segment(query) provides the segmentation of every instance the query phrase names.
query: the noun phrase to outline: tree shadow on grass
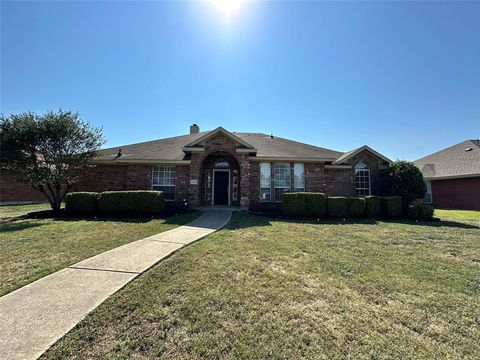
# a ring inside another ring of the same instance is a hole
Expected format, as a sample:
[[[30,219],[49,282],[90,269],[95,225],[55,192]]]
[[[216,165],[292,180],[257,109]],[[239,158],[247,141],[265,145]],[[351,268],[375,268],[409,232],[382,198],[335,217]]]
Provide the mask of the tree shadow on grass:
[[[48,219],[60,222],[72,222],[86,220],[84,221],[103,222],[111,222],[134,223],[142,224],[147,223],[153,220],[164,220],[164,224],[177,225],[183,225],[194,219],[200,215],[200,212],[195,211],[177,214],[167,214],[160,216],[132,215],[121,215],[115,216],[109,215],[101,216],[103,215],[80,216],[68,215],[62,212],[56,215],[50,210],[45,211],[33,212],[23,216],[8,219],[8,222],[29,219]]]
[[[405,219],[400,219],[398,220],[384,220],[382,221],[393,223],[405,224],[412,225],[416,225],[434,227],[450,227],[454,228],[473,229],[480,229],[480,226],[474,224],[452,221],[448,220],[444,221],[442,220],[426,221],[420,221]]]
[[[284,216],[280,214],[264,213],[266,214],[250,213],[251,217],[255,217],[256,220],[250,221],[244,220],[246,226],[235,223],[236,228],[255,226],[262,226],[271,225],[271,221],[281,221],[302,224],[314,224],[337,225],[349,225],[354,224],[371,225],[375,225],[380,222],[389,223],[397,223],[401,224],[422,226],[439,227],[446,227],[470,229],[480,229],[480,227],[474,224],[452,221],[442,221],[438,219],[434,219],[433,221],[418,221],[411,219],[391,219],[353,218],[349,219],[335,218],[321,218],[317,219],[305,218],[293,218]]]
[[[44,224],[38,223],[33,223],[28,221],[16,222],[8,221],[4,221],[0,223],[0,233],[3,232],[11,232],[23,230],[30,228],[39,227],[43,225]]]

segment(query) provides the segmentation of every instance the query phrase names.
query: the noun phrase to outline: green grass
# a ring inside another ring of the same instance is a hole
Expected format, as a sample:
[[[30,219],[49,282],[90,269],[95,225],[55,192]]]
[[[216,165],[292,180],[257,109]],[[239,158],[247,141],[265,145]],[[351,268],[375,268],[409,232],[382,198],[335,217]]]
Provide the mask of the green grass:
[[[135,240],[174,228],[190,221],[197,217],[199,213],[191,213],[163,219],[146,219],[142,218],[109,220],[105,219],[31,219],[18,217],[32,211],[49,209],[48,205],[16,205],[0,206],[2,217],[0,224],[0,296],[49,274],[84,259]]]
[[[0,220],[4,220],[25,215],[30,212],[48,210],[52,209],[48,203],[40,203],[38,204],[14,205],[4,205],[0,206]]]
[[[474,222],[480,225],[480,211],[468,210],[451,210],[435,209],[435,216],[447,220],[467,221]]]
[[[252,358],[286,359],[385,358],[477,358],[480,353],[480,240],[480,229],[475,224],[449,221],[432,223],[359,221],[353,222],[307,222],[276,220],[237,212],[226,228],[180,251],[151,269],[104,302],[44,355],[45,359],[164,358],[179,359]]]

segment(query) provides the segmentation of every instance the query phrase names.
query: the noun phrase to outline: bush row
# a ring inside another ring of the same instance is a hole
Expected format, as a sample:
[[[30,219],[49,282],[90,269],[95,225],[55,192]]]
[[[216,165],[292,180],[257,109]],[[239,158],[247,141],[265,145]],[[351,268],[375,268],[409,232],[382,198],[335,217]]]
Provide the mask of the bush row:
[[[165,209],[165,202],[163,192],[157,191],[151,191],[139,190],[137,191],[108,191],[99,193],[95,192],[75,192],[67,194],[65,198],[65,208],[67,212],[71,214],[88,215],[102,214],[109,215],[120,215],[124,214],[143,215],[155,215],[163,213]]]
[[[354,197],[327,197],[322,193],[284,193],[282,200],[282,210],[285,215],[297,217],[321,217],[328,216],[338,218],[371,217],[399,218],[402,217],[402,201],[401,197],[382,197],[376,196]],[[410,206],[409,217],[420,219],[431,219],[433,215],[433,209],[424,205]]]

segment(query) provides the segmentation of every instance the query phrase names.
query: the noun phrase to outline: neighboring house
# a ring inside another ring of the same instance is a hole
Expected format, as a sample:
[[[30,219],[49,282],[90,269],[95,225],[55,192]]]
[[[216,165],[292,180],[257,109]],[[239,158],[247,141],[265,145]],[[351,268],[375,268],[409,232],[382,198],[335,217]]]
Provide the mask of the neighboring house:
[[[476,209],[480,211],[480,140],[468,140],[455,145],[414,161],[414,162],[421,170],[427,186],[427,194],[424,201],[440,208]]]
[[[242,133],[230,132],[221,127],[207,132],[201,132],[196,124],[190,127],[191,134],[102,150],[92,163],[92,167],[87,169],[82,179],[73,188],[77,191],[92,191],[150,189],[163,191],[170,205],[182,206],[186,202],[190,208],[208,205],[231,205],[246,208],[278,208],[284,192],[300,191],[321,192],[331,195],[368,195],[377,193],[379,172],[391,161],[366,145],[346,153],[327,149],[261,133]],[[26,185],[15,182],[11,174],[2,174],[1,200],[36,200],[38,194],[32,199],[30,189],[25,193]]]

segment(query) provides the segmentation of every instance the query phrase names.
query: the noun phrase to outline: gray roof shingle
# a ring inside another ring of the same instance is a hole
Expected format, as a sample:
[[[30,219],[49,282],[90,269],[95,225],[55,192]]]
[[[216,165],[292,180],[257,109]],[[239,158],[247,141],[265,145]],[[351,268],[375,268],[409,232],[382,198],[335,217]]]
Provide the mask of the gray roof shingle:
[[[480,176],[480,140],[467,140],[460,143],[434,153],[425,157],[419,159],[414,162],[420,169],[426,179],[437,179],[453,177],[457,177]]]
[[[97,162],[110,162],[114,160],[119,162],[128,161],[143,161],[147,162],[174,161],[188,160],[188,156],[181,148],[201,137],[209,132],[199,132],[201,133],[173,137],[145,142],[109,148],[101,150],[95,160]],[[240,133],[234,132],[233,134],[244,141],[250,144],[257,149],[256,157],[281,158],[287,158],[326,159],[333,161],[344,153],[278,137],[271,137],[270,135],[259,133]],[[116,157],[120,148],[121,150],[121,157]]]

